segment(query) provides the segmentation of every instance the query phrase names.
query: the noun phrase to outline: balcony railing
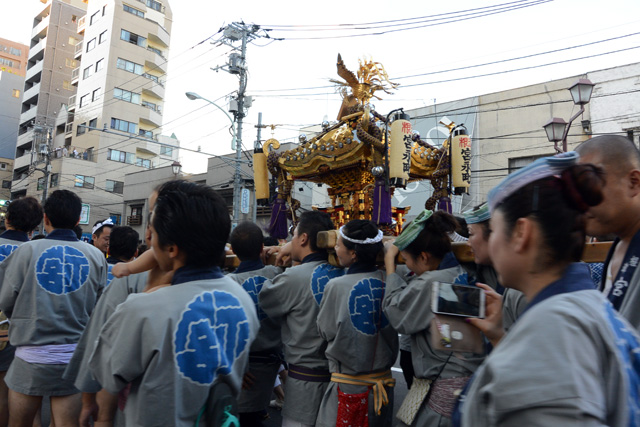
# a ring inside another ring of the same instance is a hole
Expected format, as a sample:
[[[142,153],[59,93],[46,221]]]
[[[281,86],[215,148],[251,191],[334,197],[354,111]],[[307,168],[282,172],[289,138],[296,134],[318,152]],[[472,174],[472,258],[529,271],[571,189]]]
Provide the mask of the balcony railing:
[[[82,54],[83,50],[83,43],[84,42],[80,41],[76,44],[75,49],[75,58]]]
[[[78,19],[77,30],[77,31],[79,34],[84,32],[86,25],[86,15]]]
[[[148,46],[147,47],[148,50],[153,52],[157,54],[163,58],[164,59],[166,59],[162,51],[158,49]]]
[[[158,77],[147,73],[144,73],[142,76],[148,79],[152,80],[157,83],[161,86],[164,87],[164,84],[160,81]]]
[[[142,225],[142,215],[133,215],[131,216],[127,216],[127,225],[130,226],[138,226]]]

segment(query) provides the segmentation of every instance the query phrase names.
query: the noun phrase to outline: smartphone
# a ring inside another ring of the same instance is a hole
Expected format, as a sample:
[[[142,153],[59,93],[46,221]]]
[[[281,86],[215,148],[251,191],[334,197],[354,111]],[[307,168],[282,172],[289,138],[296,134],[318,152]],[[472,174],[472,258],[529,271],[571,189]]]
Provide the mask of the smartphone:
[[[465,317],[485,318],[485,295],[483,289],[478,287],[465,285],[441,282],[434,282],[432,298],[432,310],[434,313]]]

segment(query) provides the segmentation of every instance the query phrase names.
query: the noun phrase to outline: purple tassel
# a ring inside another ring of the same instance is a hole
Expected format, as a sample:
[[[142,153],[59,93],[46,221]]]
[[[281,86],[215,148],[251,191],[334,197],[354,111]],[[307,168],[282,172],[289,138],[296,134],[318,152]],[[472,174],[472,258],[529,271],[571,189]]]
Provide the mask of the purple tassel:
[[[288,234],[287,226],[286,207],[286,202],[284,199],[276,198],[272,208],[269,229],[270,236],[279,239],[286,239]]]
[[[390,193],[385,188],[384,180],[376,180],[373,197],[373,204],[372,221],[379,225],[384,224],[391,224],[392,220],[391,199]]]
[[[451,201],[449,197],[442,197],[441,199],[440,197],[438,204],[438,208],[437,210],[446,212],[447,213],[451,214],[452,212],[452,208]]]

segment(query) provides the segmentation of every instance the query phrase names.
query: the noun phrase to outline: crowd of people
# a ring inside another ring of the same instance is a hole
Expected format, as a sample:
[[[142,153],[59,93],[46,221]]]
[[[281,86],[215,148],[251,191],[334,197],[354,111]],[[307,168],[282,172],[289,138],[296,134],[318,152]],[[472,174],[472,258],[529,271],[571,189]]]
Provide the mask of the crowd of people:
[[[288,244],[265,247],[262,229],[249,221],[232,229],[225,202],[209,187],[177,179],[160,185],[150,197],[151,215],[145,237],[149,250],[138,254],[138,234],[107,219],[92,226],[92,245],[79,241],[76,232],[82,204],[75,192],[55,190],[42,206],[31,196],[12,201],[6,216],[6,230],[0,237],[0,426],[37,426],[43,396],[50,397],[52,426],[191,426],[196,425],[261,426],[280,378],[285,388],[277,393],[282,409],[283,426],[414,426],[582,425],[640,426],[640,271],[640,151],[625,137],[606,135],[587,140],[573,152],[541,159],[511,174],[489,193],[487,202],[464,214],[475,259],[473,265],[462,265],[452,253],[452,239],[459,240],[460,223],[447,212],[424,210],[395,239],[386,237],[371,220],[351,220],[337,230],[335,248],[320,247],[318,234],[336,229],[328,214],[311,210],[300,215]],[[460,317],[438,312],[434,290],[447,283],[483,294],[483,316]],[[581,259],[588,237],[616,236],[599,279]],[[394,402],[395,381],[390,370],[399,357],[409,390],[403,402]],[[226,275],[222,268],[229,250],[240,260],[239,267]],[[29,241],[30,234],[44,220],[46,238]],[[276,253],[276,266],[265,265],[265,256]]]

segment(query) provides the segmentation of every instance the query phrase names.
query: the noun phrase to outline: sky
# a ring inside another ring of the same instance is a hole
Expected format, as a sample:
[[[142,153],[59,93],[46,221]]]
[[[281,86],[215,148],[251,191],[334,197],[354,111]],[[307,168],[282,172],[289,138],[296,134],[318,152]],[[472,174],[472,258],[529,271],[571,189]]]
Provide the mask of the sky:
[[[391,80],[401,84],[392,95],[382,93],[383,100],[373,102],[377,111],[383,114],[397,108],[410,109],[539,83],[640,61],[640,0],[461,0],[457,1],[413,0],[394,2],[372,0],[363,2],[329,0],[320,2],[246,0],[242,1],[174,0],[171,4],[173,19],[165,100],[163,133],[177,136],[183,147],[219,155],[231,153],[230,121],[220,110],[202,100],[189,101],[184,94],[190,90],[226,108],[228,95],[238,91],[238,76],[210,69],[226,63],[231,47],[215,42],[221,37],[220,29],[233,21],[259,25],[270,38],[258,37],[247,48],[248,83],[246,93],[254,98],[252,106],[248,111],[243,129],[243,147],[252,149],[256,138],[258,113],[262,112],[262,124],[277,125],[274,130],[263,129],[261,139],[275,138],[283,142],[296,141],[301,127],[336,119],[342,99],[328,80],[337,79],[336,60],[340,53],[346,66],[355,72],[362,57],[382,63]],[[0,37],[28,44],[34,15],[44,6],[39,0],[0,0]],[[206,154],[183,151],[179,157],[185,172],[197,173],[206,172]]]

